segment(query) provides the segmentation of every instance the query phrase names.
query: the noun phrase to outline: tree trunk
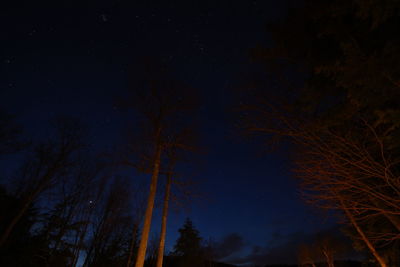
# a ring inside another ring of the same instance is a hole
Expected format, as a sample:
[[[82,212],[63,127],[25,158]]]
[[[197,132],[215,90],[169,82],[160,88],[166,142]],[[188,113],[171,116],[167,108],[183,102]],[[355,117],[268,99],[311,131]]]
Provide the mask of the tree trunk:
[[[149,196],[148,197],[147,205],[144,217],[144,221],[143,226],[138,252],[137,258],[136,260],[135,267],[143,267],[145,259],[148,240],[150,230],[152,215],[156,193],[158,177],[159,175],[161,156],[161,145],[158,145],[156,149],[153,171],[151,180]]]
[[[156,267],[162,267],[163,263],[164,249],[165,249],[166,229],[167,224],[168,208],[170,195],[170,191],[172,180],[172,173],[168,173],[166,186],[165,193],[163,208],[162,219],[161,229],[159,247],[158,246],[157,260]]]
[[[328,267],[335,267],[334,265],[334,261],[333,256],[329,251],[329,249],[322,249],[322,251],[326,259],[326,260]]]
[[[354,217],[344,204],[343,201],[340,196],[336,195],[340,201],[343,210],[353,226],[354,226],[357,232],[366,245],[373,255],[378,262],[381,267],[387,267],[387,265],[384,260],[378,253],[373,245],[363,231],[359,226]]]

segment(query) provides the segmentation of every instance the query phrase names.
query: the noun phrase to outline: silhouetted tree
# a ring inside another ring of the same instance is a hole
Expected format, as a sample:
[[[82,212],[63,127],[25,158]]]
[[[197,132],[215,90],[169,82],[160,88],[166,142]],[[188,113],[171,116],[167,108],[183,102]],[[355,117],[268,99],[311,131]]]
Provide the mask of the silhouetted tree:
[[[157,262],[156,267],[162,267],[165,247],[165,243],[167,227],[167,220],[171,195],[171,186],[174,185],[180,190],[185,190],[184,187],[187,186],[183,183],[179,184],[177,179],[178,173],[176,170],[176,163],[184,161],[189,157],[187,154],[194,151],[195,136],[191,128],[187,127],[174,135],[170,135],[167,146],[166,147],[164,165],[165,165],[163,173],[165,173],[166,180],[164,193],[163,206],[162,212],[160,237],[159,241],[157,257]]]
[[[69,251],[69,261],[68,266],[74,266],[79,256],[80,251],[82,248],[83,240],[87,233],[88,224],[94,212],[93,203],[95,199],[97,183],[103,167],[89,156],[80,156],[74,167],[69,168],[68,175],[63,176],[50,194],[54,199],[48,202],[54,202],[55,204],[44,216],[41,223],[43,226],[39,235],[43,236],[47,241],[49,246],[47,250],[42,256],[45,260],[43,265],[54,265],[53,261],[56,259],[60,251]]]
[[[139,228],[140,210],[143,205],[140,192],[144,191],[138,186],[132,187],[128,181],[114,176],[117,170],[111,162],[101,162],[86,150],[86,129],[79,120],[64,117],[54,120],[54,130],[35,144],[27,152],[19,169],[8,186],[13,189],[9,193],[0,188],[0,230],[3,235],[3,243],[0,249],[0,266],[40,267],[49,266],[77,266],[80,258],[86,266],[125,266],[130,252],[136,253]],[[135,232],[130,231],[134,224]]]
[[[135,267],[143,267],[149,235],[152,215],[156,194],[159,175],[162,168],[162,164],[163,154],[165,150],[172,146],[179,148],[179,144],[171,143],[171,137],[175,135],[185,128],[188,122],[188,118],[195,105],[196,100],[193,96],[193,91],[185,84],[171,78],[165,67],[155,65],[154,62],[147,62],[143,67],[142,79],[136,82],[132,91],[132,98],[128,99],[132,102],[124,102],[128,107],[132,107],[136,112],[139,117],[139,123],[137,124],[141,130],[140,137],[135,136],[130,146],[138,158],[135,163],[128,159],[126,163],[146,173],[151,173],[151,178],[150,187],[147,204],[145,212],[140,242]],[[139,142],[141,146],[136,146]]]
[[[202,239],[199,234],[199,232],[194,226],[191,220],[187,218],[182,228],[179,229],[179,236],[174,246],[174,251],[173,249],[172,255],[179,257],[179,266],[204,266],[204,261],[205,261],[203,253],[202,244]]]
[[[67,169],[71,167],[74,163],[74,156],[84,145],[82,137],[83,135],[83,128],[80,122],[74,119],[66,118],[61,118],[55,121],[55,126],[56,134],[55,138],[39,144],[35,146],[30,156],[21,169],[21,185],[19,193],[22,200],[21,205],[15,212],[12,219],[2,234],[0,240],[0,246],[3,246],[6,241],[13,230],[15,226],[41,194],[46,190],[54,186],[56,180],[65,175]]]
[[[105,183],[101,190],[101,197],[92,206],[97,210],[91,226],[92,232],[87,242],[86,258],[83,266],[125,266],[129,251],[130,241],[132,237],[129,230],[132,225],[132,217],[130,213],[130,193],[129,184],[126,179],[117,178],[112,181]]]

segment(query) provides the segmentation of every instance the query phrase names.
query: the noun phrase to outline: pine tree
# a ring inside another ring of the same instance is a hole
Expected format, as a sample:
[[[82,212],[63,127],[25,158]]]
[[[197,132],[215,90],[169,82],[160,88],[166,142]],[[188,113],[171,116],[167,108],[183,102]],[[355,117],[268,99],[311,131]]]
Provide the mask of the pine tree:
[[[194,226],[191,220],[187,218],[182,228],[178,229],[180,235],[176,242],[172,255],[180,257],[178,266],[202,266],[204,261],[201,244],[202,240],[200,236],[199,232]]]

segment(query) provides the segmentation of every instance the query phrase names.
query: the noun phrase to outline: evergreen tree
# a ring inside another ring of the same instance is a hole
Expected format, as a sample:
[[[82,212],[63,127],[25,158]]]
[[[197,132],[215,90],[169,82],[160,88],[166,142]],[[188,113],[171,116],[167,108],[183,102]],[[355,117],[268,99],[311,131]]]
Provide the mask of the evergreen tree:
[[[198,230],[194,226],[191,220],[187,218],[182,228],[179,229],[180,235],[176,242],[172,255],[181,257],[180,258],[178,266],[203,266],[204,259],[202,251],[202,245],[201,247],[202,238],[201,238]]]

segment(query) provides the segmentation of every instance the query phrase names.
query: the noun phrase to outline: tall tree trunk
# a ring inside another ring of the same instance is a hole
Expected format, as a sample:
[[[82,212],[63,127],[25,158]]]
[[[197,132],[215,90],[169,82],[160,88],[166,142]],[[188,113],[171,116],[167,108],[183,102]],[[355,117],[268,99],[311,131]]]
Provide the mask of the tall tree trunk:
[[[157,183],[159,174],[161,157],[161,149],[162,151],[161,145],[158,144],[156,150],[153,170],[150,187],[150,190],[147,203],[146,211],[145,211],[143,227],[139,246],[138,251],[137,259],[136,260],[135,267],[143,267],[145,259],[147,246],[149,235],[151,223],[153,209],[154,207],[154,203],[156,195]]]
[[[170,195],[170,191],[172,180],[172,174],[170,171],[167,175],[167,180],[164,199],[163,208],[162,218],[161,231],[159,244],[158,248],[157,259],[156,267],[162,267],[163,263],[163,259],[165,246],[166,232],[167,221],[168,211],[169,201]]]
[[[373,245],[360,227],[354,217],[344,204],[343,199],[337,194],[336,194],[339,200],[343,210],[353,226],[354,226],[357,232],[366,245],[373,255],[378,262],[381,267],[387,267],[387,265],[384,260],[378,253]]]

